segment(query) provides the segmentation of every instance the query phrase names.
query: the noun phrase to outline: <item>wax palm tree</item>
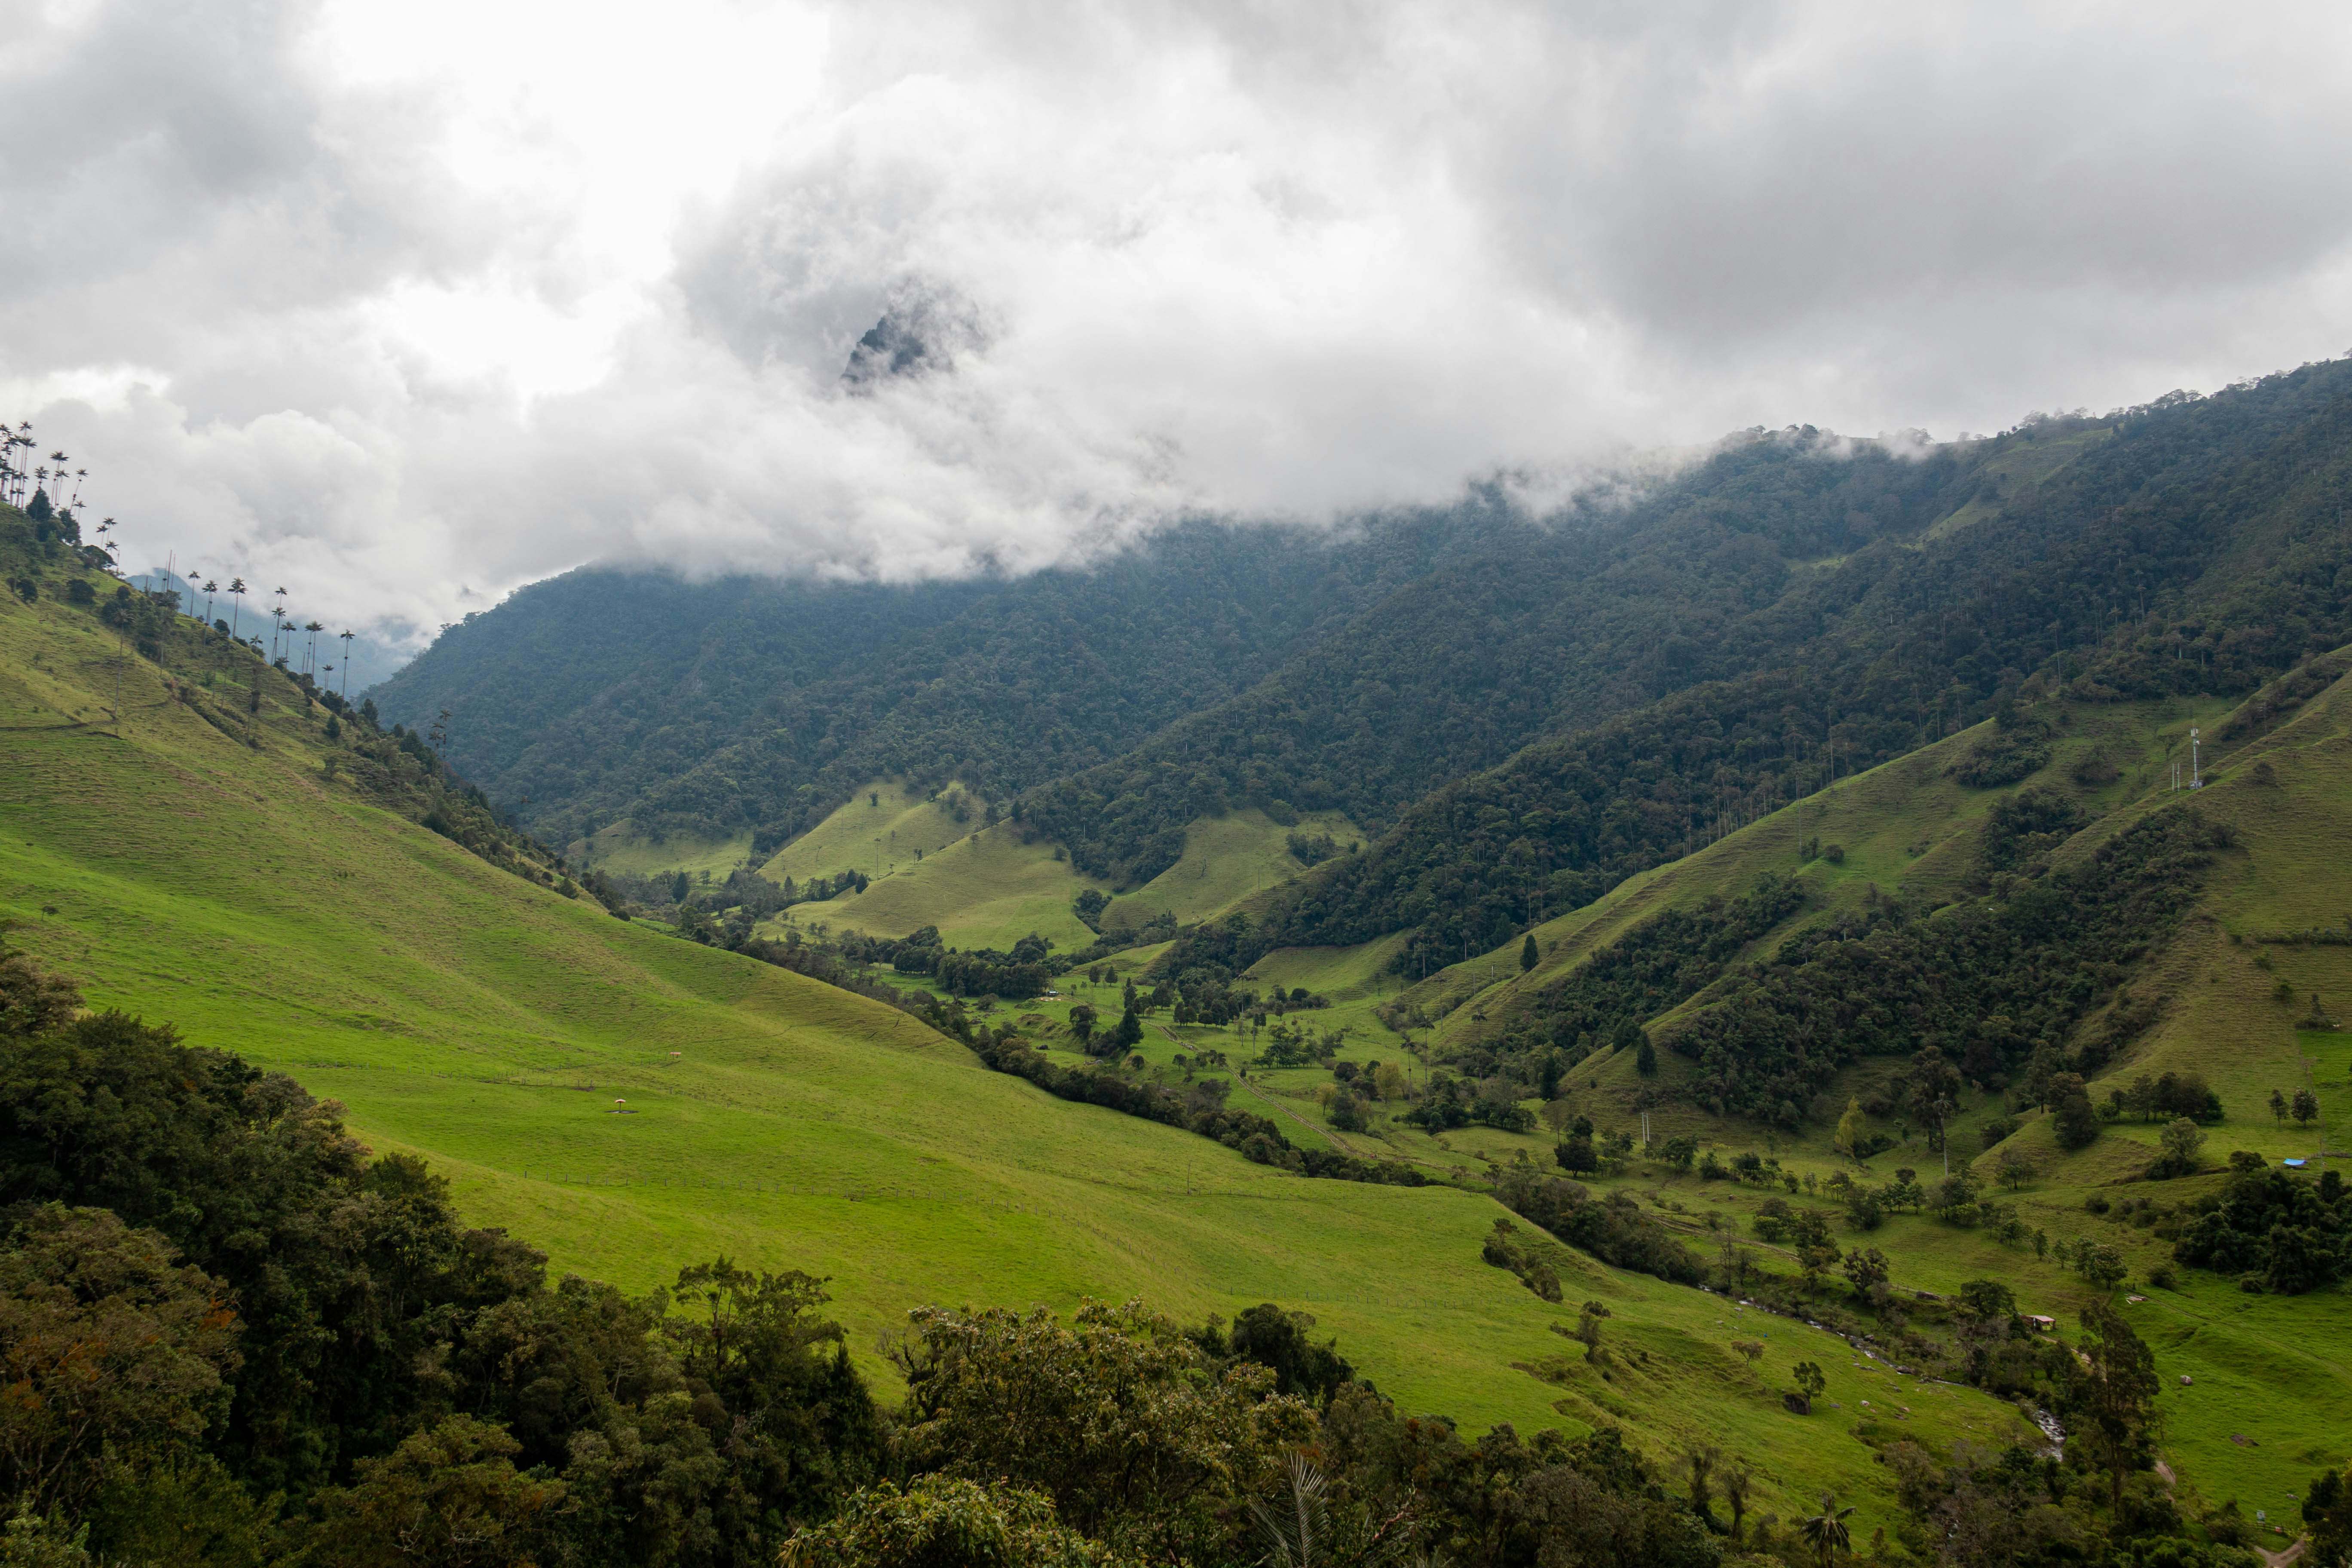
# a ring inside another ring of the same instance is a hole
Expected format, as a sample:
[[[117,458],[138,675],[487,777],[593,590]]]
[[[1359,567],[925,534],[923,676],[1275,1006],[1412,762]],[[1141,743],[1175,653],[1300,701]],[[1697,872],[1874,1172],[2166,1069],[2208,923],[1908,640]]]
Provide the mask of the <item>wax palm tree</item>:
[[[1328,1484],[1325,1475],[1302,1454],[1293,1452],[1286,1466],[1285,1493],[1272,1505],[1258,1498],[1249,1499],[1249,1509],[1258,1525],[1265,1547],[1263,1561],[1270,1568],[1324,1568],[1328,1565],[1350,1564],[1355,1568],[1376,1568],[1395,1560],[1402,1540],[1388,1534],[1396,1519],[1367,1532],[1368,1520],[1332,1515],[1326,1499]]]
[[[315,620],[307,623],[304,628],[309,635],[306,659],[306,668],[315,670],[316,661],[316,635],[324,628],[323,624]]]
[[[202,586],[207,597],[205,619],[207,629],[212,625],[214,598],[217,592],[217,581],[207,579]]]
[[[242,577],[233,577],[227,591],[236,602],[233,611],[232,639],[237,639],[241,624],[241,598],[249,591]]]
[[[23,505],[26,494],[25,484],[29,473],[24,461],[16,461],[11,466],[11,488],[9,499],[16,504]],[[18,449],[30,453],[36,447],[30,434],[32,427],[28,422],[20,422],[16,433],[9,438],[8,445],[12,450]]]
[[[1828,1568],[1835,1552],[1851,1550],[1850,1531],[1845,1521],[1854,1510],[1852,1506],[1840,1510],[1836,1508],[1832,1492],[1822,1494],[1822,1512],[1801,1520],[1800,1533],[1814,1552],[1822,1568]]]
[[[348,691],[348,679],[351,658],[351,645],[355,634],[348,628],[338,634],[345,646],[345,653],[342,658],[342,695],[347,699]]]
[[[288,590],[282,585],[273,592],[278,602],[273,611],[273,634],[271,648],[271,658],[274,663],[278,657],[278,634],[284,621],[284,603]]]

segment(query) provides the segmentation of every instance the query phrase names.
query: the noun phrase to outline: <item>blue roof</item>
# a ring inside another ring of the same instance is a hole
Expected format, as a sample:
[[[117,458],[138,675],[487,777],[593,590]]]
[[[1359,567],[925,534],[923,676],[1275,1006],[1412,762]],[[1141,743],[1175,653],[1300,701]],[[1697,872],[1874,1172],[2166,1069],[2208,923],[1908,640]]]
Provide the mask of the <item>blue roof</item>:
[[[2293,1169],[2300,1169],[2305,1167],[2308,1162],[2305,1159],[2299,1158],[2288,1158],[2283,1160],[2283,1166]]]

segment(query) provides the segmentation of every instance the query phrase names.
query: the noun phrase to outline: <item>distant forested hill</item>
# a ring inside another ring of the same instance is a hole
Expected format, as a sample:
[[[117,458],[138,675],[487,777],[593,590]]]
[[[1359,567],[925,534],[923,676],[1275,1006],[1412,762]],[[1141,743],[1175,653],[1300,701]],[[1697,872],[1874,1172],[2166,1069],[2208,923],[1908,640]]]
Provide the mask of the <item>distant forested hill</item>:
[[[2101,435],[2066,467],[1952,533],[1917,542],[1877,542],[1749,615],[1731,617],[1698,660],[1714,679],[1595,726],[1534,744],[1502,766],[1455,781],[1422,801],[1366,853],[1325,866],[1250,934],[1240,959],[1274,946],[1349,943],[1410,928],[1398,965],[1441,964],[1502,941],[1538,914],[1558,914],[1844,772],[1880,761],[1997,714],[2011,721],[1971,761],[1972,783],[2005,784],[2038,763],[2047,742],[2011,701],[2032,678],[2092,700],[2188,691],[2242,692],[2300,658],[2352,637],[2352,362],[2313,366],[2208,399],[2178,401],[2074,429]],[[1975,459],[1988,468],[2002,456],[1996,441]]]
[[[1261,685],[1181,721],[1132,753],[1034,793],[1022,803],[1024,821],[1067,845],[1081,868],[1120,881],[1150,879],[1179,858],[1185,823],[1238,804],[1282,801],[1305,809],[1338,808],[1377,831],[1442,784],[1496,764],[1535,738],[1642,708],[1666,694],[1750,668],[1806,643],[1921,531],[1993,487],[1992,478],[1947,449],[1914,458],[1806,431],[1750,435],[1645,500],[1623,509],[1580,508],[1536,540],[1446,565],[1398,591],[1298,654]]]
[[[531,586],[446,632],[425,655],[371,693],[387,721],[427,725],[443,707],[451,710],[451,760],[542,835],[560,841],[626,816],[659,829],[723,833],[752,828],[771,846],[800,831],[873,776],[962,780],[1000,797],[1117,755],[1179,717],[1255,683],[1294,649],[1454,555],[1518,546],[1539,531],[1496,506],[1472,505],[1448,513],[1392,517],[1356,531],[1324,536],[1286,528],[1187,524],[1087,571],[1050,571],[1021,579],[897,585],[793,583],[741,576],[695,584],[665,574],[585,569]]]
[[[1799,429],[1749,433],[1633,501],[1589,500],[1538,523],[1488,499],[1332,536],[1194,523],[1087,571],[919,587],[680,582],[591,570],[536,586],[451,633],[378,695],[389,719],[453,710],[454,758],[545,835],[565,837],[628,816],[653,829],[753,833],[762,847],[781,844],[875,776],[972,783],[1090,873],[1132,886],[1175,863],[1189,822],[1244,805],[1344,810],[1376,839],[1294,887],[1251,942],[1322,946],[1412,930],[1399,963],[1443,961],[1568,908],[1840,773],[1876,763],[2010,708],[2032,678],[2084,693],[2243,689],[2310,649],[2352,637],[2352,565],[2344,506],[2352,363],[2336,362],[2101,418],[2037,420],[1996,439],[1910,451]],[[1993,781],[2038,744],[2028,723],[1979,765]]]

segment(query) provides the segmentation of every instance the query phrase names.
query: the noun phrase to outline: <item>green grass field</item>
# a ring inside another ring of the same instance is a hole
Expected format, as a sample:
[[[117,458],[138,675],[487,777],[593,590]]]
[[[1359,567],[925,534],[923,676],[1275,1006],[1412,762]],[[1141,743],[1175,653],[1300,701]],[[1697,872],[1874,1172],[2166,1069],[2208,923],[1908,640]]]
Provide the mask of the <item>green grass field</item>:
[[[965,795],[961,785],[950,784],[929,799],[887,780],[870,781],[821,823],[789,844],[761,868],[762,874],[779,882],[788,876],[801,881],[855,869],[877,878],[916,864],[917,855],[932,855],[976,830],[979,806],[967,801],[965,820],[957,820],[951,804]]]
[[[569,846],[566,855],[579,866],[638,876],[666,876],[683,869],[691,876],[708,876],[712,881],[722,881],[733,872],[750,862],[752,837],[748,831],[727,838],[702,838],[672,835],[657,840],[638,832],[632,824],[624,820]]]
[[[563,1268],[643,1288],[711,1253],[825,1274],[860,1353],[908,1307],[929,1301],[1071,1304],[1137,1294],[1187,1318],[1273,1299],[1307,1310],[1406,1409],[1449,1412],[1475,1431],[1496,1421],[1576,1427],[1639,1409],[1634,1438],[1664,1457],[1678,1436],[1702,1436],[1747,1456],[1784,1512],[1820,1485],[1862,1500],[1864,1520],[1893,1521],[1884,1472],[1849,1427],[1874,1377],[1799,1341],[1756,1370],[1728,1354],[1717,1299],[1590,1266],[1576,1289],[1615,1302],[1620,1342],[1650,1356],[1606,1385],[1563,1363],[1554,1325],[1573,1320],[1477,1257],[1497,1207],[1475,1193],[1307,1181],[1249,1163],[1212,1142],[1044,1096],[899,1014],[784,972],[676,940],[525,883],[356,798],[317,766],[329,745],[283,681],[267,679],[259,752],[231,743],[172,700],[155,667],[127,660],[121,725],[88,725],[113,673],[112,643],[75,613],[44,604],[0,610],[0,913],[25,921],[19,942],[80,979],[91,1002],[174,1020],[191,1040],[234,1050],[340,1100],[373,1148],[420,1152],[451,1178],[467,1215],[533,1238]],[[1916,1420],[1931,1442],[1992,1430],[2010,1413],[1977,1396],[1925,1395]],[[1839,1412],[1796,1418],[1776,1397],[1799,1349],[1829,1365]]]
[[[1077,874],[1045,840],[1025,845],[1012,824],[1002,824],[958,837],[918,862],[902,860],[895,869],[877,876],[863,892],[793,907],[765,928],[779,931],[789,925],[855,931],[879,937],[902,937],[926,926],[938,926],[943,942],[960,949],[991,948],[1007,952],[1024,936],[1035,931],[1066,952],[1093,943],[1096,933],[1078,920],[1071,906],[1080,891],[1102,885]],[[925,805],[917,815],[936,813]]]
[[[1294,827],[1281,826],[1255,806],[1220,816],[1197,818],[1186,827],[1184,852],[1179,861],[1147,883],[1115,899],[1103,914],[1104,927],[1138,927],[1166,912],[1182,925],[1219,917],[1298,876],[1305,868],[1287,847],[1290,834],[1329,837],[1342,847],[1361,841],[1363,836],[1342,814],[1302,813]]]

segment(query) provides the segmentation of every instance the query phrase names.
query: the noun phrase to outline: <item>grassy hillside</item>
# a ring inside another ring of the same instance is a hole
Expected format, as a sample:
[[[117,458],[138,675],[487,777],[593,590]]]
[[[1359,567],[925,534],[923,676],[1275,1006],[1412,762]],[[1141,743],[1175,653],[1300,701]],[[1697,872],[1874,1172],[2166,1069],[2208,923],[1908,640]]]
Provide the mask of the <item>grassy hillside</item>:
[[[2128,984],[2163,1004],[2158,1021],[2091,1082],[2095,1103],[2144,1073],[2198,1072],[2223,1099],[2226,1119],[2208,1131],[2207,1173],[2161,1184],[2145,1180],[2160,1124],[2120,1119],[2080,1153],[2063,1153],[2034,1111],[2011,1136],[1987,1143],[1979,1132],[2004,1110],[1999,1093],[1969,1088],[1950,1124],[1952,1159],[1990,1186],[2004,1152],[2025,1152],[2041,1169],[2013,1198],[2028,1226],[2059,1244],[2084,1237],[2120,1247],[2137,1282],[2170,1262],[2170,1239],[2155,1233],[2166,1212],[2220,1188],[2221,1153],[2246,1149],[2266,1160],[2352,1158],[2352,1033],[2307,1026],[2313,992],[2337,1022],[2352,1001],[2352,946],[2294,933],[2343,931],[2352,905],[2352,868],[2336,850],[2352,821],[2352,677],[2305,701],[2270,687],[2233,713],[2213,700],[2064,704],[2051,762],[2021,783],[2066,791],[2100,816],[2061,857],[2079,857],[2149,810],[2172,803],[2169,761],[2186,762],[2191,724],[2209,739],[2197,809],[2235,828],[2240,845],[2210,872],[2193,914]],[[1429,1060],[1455,1060],[1527,1019],[1541,989],[1661,910],[1736,894],[1766,872],[1802,877],[1808,905],[1748,949],[1769,954],[1788,932],[1853,910],[1873,886],[1937,898],[1964,894],[1990,805],[2010,792],[1963,789],[1946,771],[1979,737],[1966,732],[1827,791],[1756,824],[1685,859],[1630,880],[1594,905],[1538,929],[1541,962],[1522,976],[1513,942],[1412,986],[1397,1001],[1426,1019]],[[2311,1469],[2352,1455],[2334,1412],[2352,1397],[2352,1289],[2339,1283],[2298,1298],[2244,1293],[2231,1279],[2175,1265],[2173,1288],[2131,1284],[2130,1314],[2159,1354],[2168,1421],[2164,1453],[2192,1497],[2279,1510]],[[1645,1106],[1656,1141],[1688,1133],[1725,1160],[1751,1150],[1814,1179],[1857,1166],[1831,1146],[1827,1120],[1793,1133],[1707,1114],[1680,1091],[1693,1066],[1662,1051],[1656,1079],[1642,1079],[1629,1052],[1602,1050],[1568,1075],[1564,1103],[1604,1131],[1636,1130]],[[2089,1286],[2053,1259],[1907,1213],[1846,1244],[1881,1247],[1903,1286],[1947,1293],[1972,1277],[2007,1280],[2031,1310],[2064,1314],[2090,1298]],[[1700,1181],[1637,1156],[1628,1180],[1727,1235],[1748,1236],[1763,1190]],[[1551,1137],[1470,1127],[1433,1139],[1389,1123],[1378,1137],[1402,1157],[1545,1158]],[[1867,1164],[1864,1179],[1883,1182],[1898,1164],[1941,1174],[1919,1127],[1872,1122],[1899,1143]],[[2322,1114],[2306,1126],[2271,1114],[2270,1094],[2315,1089]],[[1864,1060],[1846,1071],[1826,1099],[1840,1106],[1899,1064]],[[1804,837],[1843,847],[1843,863],[1799,859],[1795,845]],[[2117,771],[2107,784],[2076,782],[2075,765],[2095,752]],[[1705,994],[1651,1020],[1664,1026],[1711,1001]],[[1312,1092],[1309,1069],[1292,1069],[1297,1092]]]
[[[877,878],[915,863],[918,853],[930,855],[976,830],[979,807],[960,784],[951,783],[939,791],[919,790],[888,780],[872,780],[857,787],[848,800],[806,833],[790,842],[761,868],[762,874],[780,882],[788,876],[801,881],[855,869]]]
[[[1142,886],[1119,896],[1103,911],[1104,927],[1140,927],[1165,912],[1183,925],[1213,919],[1298,876],[1307,867],[1288,847],[1291,836],[1331,840],[1341,853],[1365,837],[1341,813],[1299,813],[1295,826],[1280,826],[1259,808],[1249,807],[1221,816],[1198,818],[1185,826],[1181,858]]]
[[[566,853],[582,869],[593,868],[644,877],[663,876],[683,870],[693,876],[707,873],[712,880],[722,881],[750,858],[751,841],[749,831],[728,837],[700,837],[688,833],[654,836],[638,832],[633,823],[624,820],[572,843]]]
[[[863,892],[792,908],[774,926],[822,927],[897,938],[928,926],[938,926],[944,943],[961,949],[988,948],[1004,952],[1034,931],[1064,950],[1082,949],[1096,937],[1071,910],[1077,893],[1102,884],[1080,876],[1044,840],[1025,845],[1011,824],[965,833],[919,861],[901,860],[895,869],[880,872]],[[934,807],[920,806],[913,816],[938,816]]]
[[[557,1265],[642,1288],[711,1253],[827,1274],[856,1347],[919,1301],[1050,1302],[1139,1294],[1192,1318],[1268,1298],[1303,1308],[1405,1406],[1530,1428],[1641,1413],[1635,1437],[1663,1456],[1685,1434],[1740,1447],[1784,1510],[1822,1484],[1863,1499],[1864,1521],[1893,1519],[1885,1474],[1841,1418],[1797,1418],[1779,1407],[1789,1362],[1804,1353],[1829,1367],[1832,1399],[1855,1411],[1874,1380],[1790,1328],[1759,1366],[1730,1355],[1716,1298],[1582,1264],[1576,1290],[1615,1302],[1621,1343],[1648,1355],[1606,1386],[1565,1363],[1554,1327],[1574,1320],[1477,1258],[1497,1208],[1473,1192],[1310,1182],[1248,1163],[1209,1141],[1045,1097],[898,1013],[748,960],[667,938],[511,876],[352,795],[320,766],[333,748],[282,681],[265,676],[260,749],[232,743],[169,696],[167,671],[133,656],[121,661],[124,721],[91,723],[116,673],[112,639],[47,597],[0,609],[0,914],[24,921],[23,944],[81,978],[91,1002],[174,1019],[192,1040],[229,1047],[341,1100],[373,1147],[422,1152],[453,1178],[467,1214],[548,1246]],[[2014,1418],[1994,1401],[1920,1392],[1916,1431],[1932,1441],[1993,1432]]]

